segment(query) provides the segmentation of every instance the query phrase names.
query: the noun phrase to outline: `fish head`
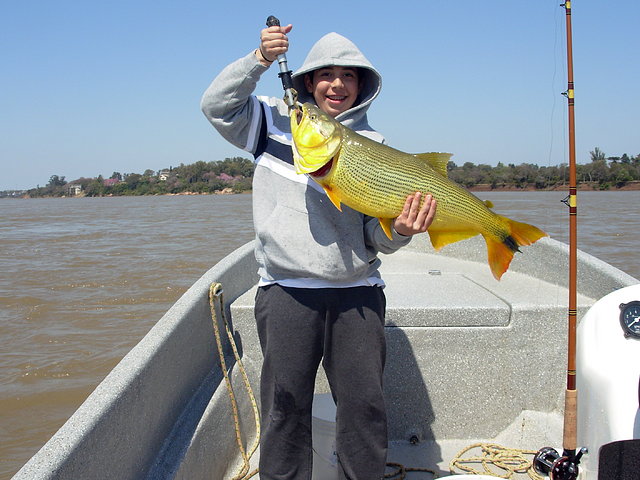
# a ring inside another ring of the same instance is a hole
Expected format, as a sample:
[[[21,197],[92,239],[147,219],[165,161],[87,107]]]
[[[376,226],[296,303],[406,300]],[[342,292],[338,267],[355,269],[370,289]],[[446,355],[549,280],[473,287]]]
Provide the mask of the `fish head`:
[[[298,174],[313,174],[320,171],[327,171],[331,168],[325,168],[339,152],[342,142],[342,127],[336,120],[311,103],[305,103],[298,109],[293,109],[290,118],[292,137],[292,145],[295,169]]]

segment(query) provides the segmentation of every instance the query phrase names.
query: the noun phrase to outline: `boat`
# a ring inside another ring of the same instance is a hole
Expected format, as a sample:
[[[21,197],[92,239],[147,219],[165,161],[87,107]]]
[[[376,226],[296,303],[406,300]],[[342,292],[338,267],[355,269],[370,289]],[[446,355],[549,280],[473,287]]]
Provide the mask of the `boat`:
[[[430,469],[442,476],[450,474],[449,464],[466,446],[495,444],[523,451],[537,451],[543,446],[561,446],[563,419],[563,384],[566,359],[566,333],[568,245],[546,237],[516,256],[509,270],[498,283],[486,265],[486,248],[479,237],[454,244],[436,254],[426,238],[417,237],[405,248],[391,255],[382,255],[382,276],[386,279],[388,351],[385,384],[389,420],[390,462],[407,468]],[[244,371],[252,391],[259,391],[261,356],[252,307],[258,277],[252,241],[226,256],[197,281],[123,359],[52,438],[14,475],[14,480],[59,479],[228,479],[240,472],[258,436],[254,408],[243,378]],[[592,452],[582,458],[587,469],[601,445],[640,436],[638,397],[640,338],[626,338],[619,321],[621,304],[640,300],[640,281],[594,257],[578,250],[578,316],[582,318],[595,311],[597,315],[580,338],[591,339],[577,349],[586,360],[579,370],[598,383],[580,388],[579,406],[602,414],[579,415],[578,441]],[[233,408],[221,363],[222,357],[234,395],[244,457],[237,441]],[[210,301],[211,285],[221,285],[223,310],[214,302],[213,316]],[[324,454],[317,452],[319,466],[330,472],[333,467],[330,448]],[[316,391],[319,402],[330,390],[322,372],[317,379]],[[607,335],[626,346],[592,342]],[[217,322],[223,357],[218,352],[212,318]],[[251,472],[257,466],[258,449],[247,464]],[[330,422],[325,410],[317,414],[318,424]],[[620,398],[625,390],[629,407],[622,412]],[[235,357],[231,338],[239,354]],[[607,419],[618,418],[616,426]],[[323,441],[330,445],[330,433]]]
[[[640,281],[604,262],[578,250],[575,240],[576,186],[574,171],[570,183],[570,245],[545,237],[515,257],[501,281],[495,280],[486,264],[484,243],[477,237],[448,246],[436,254],[424,234],[393,255],[382,255],[381,273],[387,284],[385,396],[389,423],[389,478],[404,478],[411,472],[442,478],[550,478],[554,480],[639,480],[640,462]],[[194,284],[123,359],[52,438],[15,475],[13,480],[76,479],[189,479],[244,480],[258,475],[260,423],[257,398],[262,357],[253,316],[253,302],[258,280],[252,241],[222,259]],[[326,377],[320,372],[316,381],[313,416],[314,480],[336,480],[335,411]],[[573,81],[570,62],[569,90],[570,126],[573,122]],[[570,3],[566,2],[567,26],[570,34]],[[570,140],[571,162],[575,168],[574,144]],[[286,72],[286,60],[280,66]]]

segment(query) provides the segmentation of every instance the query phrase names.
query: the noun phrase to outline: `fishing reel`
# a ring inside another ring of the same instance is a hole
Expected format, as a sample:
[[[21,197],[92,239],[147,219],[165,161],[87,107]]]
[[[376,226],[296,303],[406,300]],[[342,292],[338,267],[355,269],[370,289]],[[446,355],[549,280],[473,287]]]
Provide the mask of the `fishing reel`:
[[[568,453],[565,451],[562,456],[554,449],[550,447],[545,447],[538,451],[533,460],[533,467],[535,472],[543,476],[548,476],[550,480],[577,480],[579,472],[578,465],[583,454],[587,453],[587,448],[583,447],[576,453]]]

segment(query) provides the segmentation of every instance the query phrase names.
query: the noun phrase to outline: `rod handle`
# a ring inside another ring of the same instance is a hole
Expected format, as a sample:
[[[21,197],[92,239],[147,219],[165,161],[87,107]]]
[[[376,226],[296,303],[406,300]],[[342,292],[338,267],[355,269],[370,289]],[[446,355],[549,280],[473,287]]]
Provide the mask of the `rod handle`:
[[[281,53],[277,58],[280,71],[279,76],[282,82],[283,88],[285,91],[285,102],[290,108],[294,108],[297,102],[297,91],[296,93],[293,87],[292,76],[292,71],[288,69],[286,55]],[[266,23],[267,27],[280,26],[280,22],[278,18],[272,15],[267,18]]]
[[[275,26],[280,26],[280,22],[278,18],[272,15],[271,15],[267,18],[266,23],[266,24],[268,27]]]
[[[571,390],[567,389],[565,393],[564,431],[563,440],[563,447],[565,451],[571,451],[575,452],[577,445],[577,390]]]

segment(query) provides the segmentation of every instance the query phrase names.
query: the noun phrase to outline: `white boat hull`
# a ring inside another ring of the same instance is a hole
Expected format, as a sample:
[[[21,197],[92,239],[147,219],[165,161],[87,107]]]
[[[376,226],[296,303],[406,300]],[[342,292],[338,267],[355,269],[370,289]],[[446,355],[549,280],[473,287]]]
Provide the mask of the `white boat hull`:
[[[490,441],[521,449],[561,446],[563,397],[566,370],[567,246],[545,238],[518,255],[500,283],[493,278],[486,263],[486,249],[480,238],[457,243],[436,254],[427,242],[415,239],[410,246],[391,256],[383,256],[383,275],[387,282],[387,365],[385,383],[389,422],[390,460],[412,467],[434,468],[441,476],[449,474],[449,461],[462,448],[478,441]],[[253,316],[253,294],[257,280],[252,245],[247,244],[221,261],[192,286],[147,335],[106,378],[54,437],[14,476],[15,480],[104,478],[103,472],[116,479],[231,479],[242,463],[235,440],[234,424],[213,335],[208,298],[209,285],[222,282],[228,317],[253,389],[257,392],[262,359]],[[595,258],[579,252],[578,317],[584,315],[597,299],[639,281]],[[227,341],[223,347],[238,400],[244,445],[252,444],[256,436],[251,405],[243,389],[237,366]],[[328,393],[327,381],[321,373],[316,386],[317,393]]]

